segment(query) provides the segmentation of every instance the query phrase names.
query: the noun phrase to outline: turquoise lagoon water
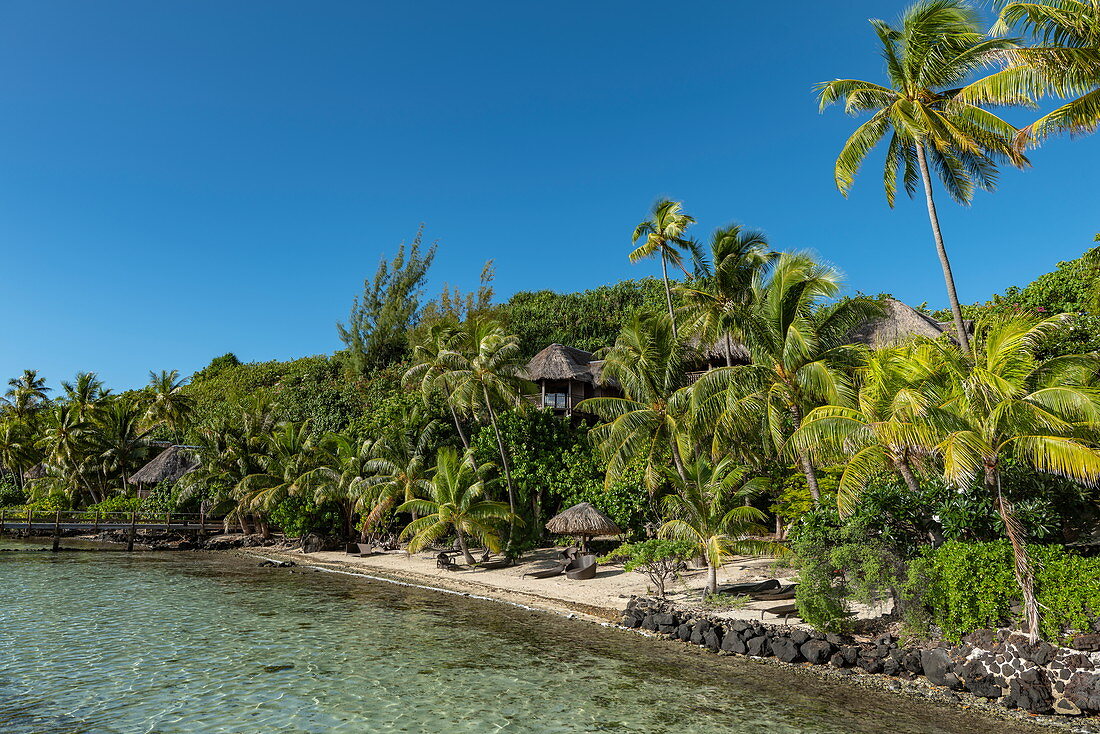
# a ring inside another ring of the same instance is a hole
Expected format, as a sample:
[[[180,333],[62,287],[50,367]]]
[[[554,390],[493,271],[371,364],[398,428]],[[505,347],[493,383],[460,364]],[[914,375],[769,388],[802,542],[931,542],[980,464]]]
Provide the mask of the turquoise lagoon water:
[[[65,551],[56,555],[8,543],[0,556],[0,730],[6,734],[256,733],[491,732],[763,732],[787,733],[1032,731],[964,713],[735,659],[699,654],[578,621],[492,603],[304,569],[258,568],[256,560],[229,555]]]

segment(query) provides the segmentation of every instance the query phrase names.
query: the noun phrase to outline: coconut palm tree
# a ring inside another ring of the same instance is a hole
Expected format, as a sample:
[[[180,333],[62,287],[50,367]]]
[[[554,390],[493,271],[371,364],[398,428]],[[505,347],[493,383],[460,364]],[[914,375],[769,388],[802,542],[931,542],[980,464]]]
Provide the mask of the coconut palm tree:
[[[104,384],[94,372],[78,372],[73,382],[64,381],[60,384],[65,392],[64,400],[76,409],[78,418],[82,420],[88,419],[105,398],[110,394],[110,390],[104,388]]]
[[[886,66],[888,80],[885,85],[856,79],[837,79],[817,85],[821,109],[843,100],[848,114],[872,113],[847,140],[836,161],[834,175],[837,187],[846,197],[866,156],[889,134],[883,178],[887,201],[893,207],[899,171],[910,197],[922,183],[935,245],[942,269],[956,332],[964,351],[968,350],[968,338],[934,200],[931,169],[935,170],[946,192],[961,205],[970,203],[975,187],[992,191],[997,181],[997,162],[1005,161],[1022,168],[1028,161],[1012,144],[1018,130],[986,109],[967,100],[965,81],[989,63],[994,54],[1016,48],[1014,40],[986,37],[979,29],[977,14],[961,0],[919,0],[904,12],[897,27],[878,19],[872,21]],[[988,101],[1003,104],[1028,104],[1026,95],[1008,94]]]
[[[25,370],[20,377],[8,380],[9,389],[5,392],[4,397],[0,403],[17,418],[24,419],[29,418],[48,404],[49,400],[47,393],[51,391],[44,378],[39,378],[37,370]]]
[[[964,490],[978,484],[993,499],[1013,550],[1015,575],[1023,596],[1025,617],[1031,640],[1037,640],[1039,629],[1039,609],[1034,590],[1034,578],[1026,546],[1024,533],[1011,502],[1002,494],[1001,478],[1006,461],[1091,486],[1100,484],[1100,457],[1094,441],[1100,420],[1100,398],[1093,386],[1100,362],[1095,354],[1059,357],[1041,362],[1033,354],[1040,340],[1063,326],[1067,314],[1036,322],[1023,317],[994,318],[979,322],[970,355],[964,355],[951,345],[934,343],[949,374],[939,406],[928,418],[937,438],[922,447],[942,458],[945,481]]]
[[[142,429],[142,410],[130,401],[118,399],[112,402],[103,409],[97,420],[95,435],[96,452],[104,474],[118,473],[123,494],[127,491],[129,478],[134,467],[145,460],[149,452],[148,429]]]
[[[920,488],[913,464],[922,454],[919,447],[926,445],[934,438],[926,421],[929,412],[935,406],[944,375],[934,349],[927,344],[882,348],[870,353],[857,374],[861,384],[854,406],[829,405],[813,408],[790,439],[790,447],[797,453],[805,453],[815,458],[844,460],[844,469],[837,491],[838,508],[844,516],[852,512],[863,489],[883,470],[895,472],[912,492],[919,492]]]
[[[311,434],[310,420],[297,423],[284,423],[263,440],[267,451],[259,459],[260,471],[248,475],[239,481],[235,489],[236,498],[242,509],[255,513],[260,522],[261,530],[265,536],[269,533],[266,520],[267,515],[284,499],[299,492],[305,484],[305,478],[316,466],[317,457],[316,444]]]
[[[38,453],[34,444],[35,436],[28,426],[23,422],[13,418],[0,423],[0,466],[9,471],[13,476],[17,487],[22,490],[25,484],[24,472],[38,462]]]
[[[419,385],[426,404],[437,392],[442,394],[451,414],[457,431],[464,448],[469,450],[470,444],[459,417],[452,397],[454,390],[447,378],[446,355],[456,349],[455,344],[459,331],[455,325],[441,320],[431,326],[423,343],[414,347],[412,357],[413,365],[407,370],[402,379],[403,384],[414,384]]]
[[[506,333],[502,326],[494,319],[476,315],[466,320],[447,351],[440,354],[441,380],[452,388],[450,398],[459,411],[476,416],[487,416],[496,440],[506,485],[510,512],[515,516],[516,505],[515,488],[511,471],[511,461],[500,430],[497,410],[501,407],[520,409],[524,404],[521,396],[534,390],[533,386],[521,377],[525,364],[517,336]],[[512,541],[512,526],[509,527],[508,542]]]
[[[172,431],[174,439],[178,444],[182,439],[183,430],[194,409],[194,402],[191,396],[184,392],[185,380],[181,379],[178,370],[163,371],[159,373],[150,371],[150,383],[146,389],[146,409],[145,418],[151,425],[162,424]]]
[[[429,459],[429,453],[438,432],[435,422],[430,422],[425,425],[417,412],[413,411],[404,416],[404,429],[393,432],[371,443],[369,450],[369,460],[366,466],[368,475],[363,485],[363,495],[365,506],[370,508],[365,524],[376,523],[385,516],[398,504],[427,495],[432,468]]]
[[[437,454],[435,468],[428,487],[426,497],[409,500],[397,507],[397,511],[414,513],[420,516],[402,530],[401,537],[410,538],[407,551],[414,553],[439,540],[453,529],[466,563],[471,565],[476,562],[469,548],[468,539],[473,538],[493,552],[500,552],[500,538],[498,527],[505,522],[512,524],[521,522],[504,503],[485,500],[487,475],[492,465],[476,465],[471,455],[461,455],[452,448],[443,448]]]
[[[777,255],[771,251],[764,233],[734,224],[714,231],[712,238],[710,262],[702,264],[700,276],[688,284],[676,288],[684,303],[682,309],[685,331],[699,340],[700,345],[714,345],[724,351],[726,366],[733,364],[733,339],[740,339],[740,324],[752,301],[754,283]]]
[[[867,299],[852,299],[824,305],[824,301],[834,297],[840,289],[840,273],[805,253],[781,253],[766,283],[758,283],[753,299],[755,306],[743,321],[744,340],[751,356],[751,364],[713,370],[703,375],[693,387],[693,403],[697,421],[717,425],[715,453],[722,456],[729,451],[723,442],[738,441],[761,430],[768,436],[777,455],[783,452],[792,433],[813,408],[823,405],[851,405],[855,393],[849,371],[862,363],[866,349],[849,343],[848,335],[854,327],[880,312],[880,306]],[[808,489],[815,503],[820,502],[820,492],[810,453],[796,452],[795,458],[806,479]]]
[[[49,412],[38,446],[43,450],[48,470],[63,480],[68,491],[76,496],[80,487],[89,494],[94,502],[98,503],[103,499],[88,480],[86,460],[90,452],[92,424],[79,419],[76,409],[67,405],[61,405]]]
[[[344,520],[345,537],[350,538],[354,535],[355,515],[364,509],[363,490],[370,472],[368,468],[371,444],[369,440],[356,440],[347,435],[339,433],[329,433],[321,442],[317,459],[318,466],[301,477],[300,486],[313,491],[315,501],[319,504],[331,501],[339,506]]]
[[[1015,31],[1034,40],[1033,45],[1008,50],[1002,54],[1007,68],[981,79],[959,94],[962,99],[973,104],[983,104],[1014,96],[1037,98],[1048,94],[1070,100],[1020,130],[1016,141],[1019,146],[1036,146],[1049,136],[1061,133],[1076,135],[1091,133],[1100,125],[1100,0],[1035,0],[1028,2],[1002,2],[1000,15],[990,34],[1004,37]]]
[[[743,468],[737,467],[727,458],[714,463],[708,457],[701,457],[686,464],[683,475],[668,473],[677,491],[665,497],[662,504],[667,519],[658,532],[661,537],[690,541],[696,545],[699,556],[706,560],[708,577],[703,596],[717,592],[717,571],[733,554],[752,555],[775,554],[782,551],[777,544],[751,537],[764,535],[768,530],[760,523],[767,517],[760,510],[738,501],[737,490],[747,482],[747,471]]]
[[[589,432],[607,460],[607,481],[613,481],[630,467],[640,463],[644,472],[644,482],[651,493],[655,492],[665,479],[663,468],[671,460],[682,478],[685,464],[683,454],[690,424],[690,393],[687,383],[684,349],[675,336],[669,319],[665,315],[646,314],[637,316],[621,332],[613,348],[607,353],[601,372],[601,381],[617,383],[624,397],[603,397],[584,400],[576,407],[604,421]]]
[[[689,253],[695,261],[701,260],[696,243],[686,237],[687,228],[695,222],[694,218],[682,211],[682,202],[676,202],[666,199],[660,199],[653,205],[649,219],[644,220],[636,227],[632,236],[632,243],[638,246],[629,254],[629,259],[632,263],[651,257],[659,257],[661,262],[667,305],[674,336],[677,330],[670,285],[668,277],[668,265],[671,264],[681,269],[686,277],[691,277],[683,264],[683,253]],[[643,244],[638,245],[640,239]]]

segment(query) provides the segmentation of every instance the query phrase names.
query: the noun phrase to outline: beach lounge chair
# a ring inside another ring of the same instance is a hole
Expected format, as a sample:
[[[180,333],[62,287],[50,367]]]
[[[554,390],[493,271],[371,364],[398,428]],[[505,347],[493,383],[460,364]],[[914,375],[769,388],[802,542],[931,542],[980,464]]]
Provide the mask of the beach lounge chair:
[[[576,559],[567,572],[567,577],[572,580],[578,580],[591,579],[596,575],[597,563],[595,555],[582,555]]]
[[[779,581],[775,579],[770,579],[760,582],[749,582],[741,583],[720,587],[716,592],[724,594],[740,595],[758,593],[772,590],[779,589],[781,585]]]
[[[515,565],[515,560],[505,558],[496,560],[481,562],[475,565],[478,569],[487,570],[491,570],[507,568]]]
[[[784,604],[765,608],[761,612],[761,617],[763,620],[763,614],[766,613],[785,618],[793,615],[797,615],[798,609],[796,604]]]
[[[457,553],[445,551],[437,554],[437,567],[444,570],[454,571],[459,568],[454,559]]]
[[[575,546],[569,546],[561,550],[559,554],[563,560],[571,562],[576,559],[580,552],[580,550]]]
[[[539,571],[530,572],[523,574],[523,577],[529,577],[539,579],[549,578],[560,575],[565,572],[570,565],[570,562],[562,561],[553,567]]]
[[[795,597],[796,584],[784,585],[776,589],[758,592],[753,592],[748,595],[755,601],[772,601],[793,600]]]

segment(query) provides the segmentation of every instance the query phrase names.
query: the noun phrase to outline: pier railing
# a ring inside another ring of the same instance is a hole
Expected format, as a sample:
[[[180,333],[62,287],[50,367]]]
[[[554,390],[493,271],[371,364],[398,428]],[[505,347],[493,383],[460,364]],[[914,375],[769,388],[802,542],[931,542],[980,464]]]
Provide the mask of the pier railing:
[[[52,511],[16,510],[9,508],[0,508],[0,536],[6,531],[29,530],[52,531],[56,545],[62,531],[75,530],[90,533],[110,531],[126,531],[128,547],[132,549],[135,534],[139,531],[156,530],[202,534],[222,532],[224,525],[223,519],[209,516],[204,513],[183,513],[136,511],[132,512],[68,511]]]

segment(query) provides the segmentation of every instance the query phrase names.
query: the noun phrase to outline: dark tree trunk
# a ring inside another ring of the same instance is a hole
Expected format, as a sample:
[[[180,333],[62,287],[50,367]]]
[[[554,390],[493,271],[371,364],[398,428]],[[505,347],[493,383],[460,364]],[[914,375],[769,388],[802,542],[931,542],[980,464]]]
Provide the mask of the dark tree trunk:
[[[1005,528],[1013,553],[1014,573],[1023,596],[1025,624],[1031,643],[1037,642],[1039,633],[1039,608],[1034,587],[1034,575],[1026,545],[1025,535],[1012,505],[1001,493],[999,472],[996,466],[987,465],[985,469],[985,489],[996,498],[997,509]]]
[[[483,384],[483,393],[489,413],[496,440],[501,457],[507,488],[510,513],[506,546],[510,546],[513,539],[515,516],[515,493],[507,454],[499,428],[495,411],[491,403],[487,390]]]

